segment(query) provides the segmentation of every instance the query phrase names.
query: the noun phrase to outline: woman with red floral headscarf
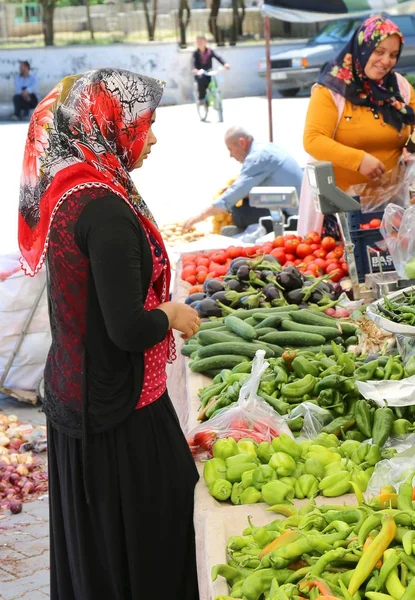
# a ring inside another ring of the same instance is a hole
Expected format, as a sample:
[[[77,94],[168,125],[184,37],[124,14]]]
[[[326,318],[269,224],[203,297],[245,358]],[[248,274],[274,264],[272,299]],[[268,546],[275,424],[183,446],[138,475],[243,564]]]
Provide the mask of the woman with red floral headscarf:
[[[332,161],[337,186],[346,191],[352,186],[379,179],[384,173],[392,170],[398,163],[405,144],[415,125],[415,92],[410,83],[394,70],[405,40],[397,25],[389,19],[381,16],[374,16],[365,20],[333,62],[328,63],[318,79],[318,84],[313,88],[307,114],[304,135],[304,149],[316,160]],[[300,220],[303,207],[300,206]],[[312,208],[310,199],[308,204]]]
[[[172,328],[190,337],[200,328],[197,313],[187,305],[169,302],[170,267],[165,247],[149,209],[137,191],[129,172],[142,166],[156,141],[152,127],[164,87],[160,81],[121,70],[101,69],[64,79],[36,108],[29,127],[21,183],[19,215],[19,241],[24,271],[33,277],[47,258],[48,289],[52,342],[46,365],[44,409],[47,417],[50,495],[51,600],[134,600],[140,598],[198,600],[193,519],[194,487],[199,477],[166,389],[166,364],[175,358]]]

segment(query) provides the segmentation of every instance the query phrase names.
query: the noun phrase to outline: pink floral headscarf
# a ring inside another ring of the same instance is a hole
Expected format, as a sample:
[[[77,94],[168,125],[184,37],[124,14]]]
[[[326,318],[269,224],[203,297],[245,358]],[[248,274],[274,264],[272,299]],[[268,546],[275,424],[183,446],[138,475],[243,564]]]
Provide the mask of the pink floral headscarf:
[[[396,75],[392,69],[382,80],[377,81],[369,79],[365,74],[364,69],[372,53],[381,42],[391,35],[399,36],[402,50],[404,38],[397,25],[389,19],[381,16],[367,18],[356,31],[350,40],[334,61],[329,62],[318,79],[318,83],[341,95],[354,104],[367,106],[373,108],[383,115],[384,121],[400,131],[404,125],[413,125],[415,121],[415,115],[413,109],[405,103],[401,95]]]

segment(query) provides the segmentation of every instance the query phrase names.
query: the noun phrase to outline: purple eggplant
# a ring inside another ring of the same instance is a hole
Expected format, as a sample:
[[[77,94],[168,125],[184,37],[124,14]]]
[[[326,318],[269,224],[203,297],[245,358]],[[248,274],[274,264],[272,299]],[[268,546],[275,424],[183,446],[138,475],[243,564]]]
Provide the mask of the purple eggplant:
[[[225,291],[219,291],[212,295],[211,298],[212,300],[220,302],[226,306],[230,306],[232,302],[232,300],[228,298],[227,297],[227,292]]]
[[[205,281],[203,285],[203,290],[206,294],[211,295],[219,291],[223,291],[224,290],[224,286],[222,282],[217,279],[212,278],[205,280]]]
[[[250,275],[250,269],[249,265],[246,264],[239,267],[236,273],[237,276],[240,280],[245,281],[249,281]]]
[[[186,304],[190,305],[194,302],[199,302],[205,298],[206,296],[206,294],[202,292],[198,292],[190,295],[186,298],[185,303]]]
[[[196,308],[198,312],[200,317],[204,318],[209,317],[222,317],[222,312],[220,308],[212,298],[205,298],[199,302]]]
[[[298,288],[297,289],[293,289],[291,290],[286,294],[286,298],[290,304],[294,304],[301,305],[304,299],[304,292],[302,289]]]
[[[263,261],[270,263],[277,263],[279,264],[278,260],[273,255],[269,254],[265,254],[263,258]]]
[[[228,271],[229,274],[236,275],[237,272],[240,266],[245,265],[249,266],[249,264],[247,260],[243,258],[236,258],[231,261]]]
[[[288,272],[284,270],[276,276],[276,279],[280,285],[284,288],[284,290],[288,292],[292,290],[295,290],[303,287],[303,281],[300,273],[298,277],[294,272]]]
[[[264,287],[262,291],[265,298],[268,302],[281,298],[281,290],[278,288],[273,284],[270,283]]]
[[[231,279],[224,282],[225,288],[228,291],[233,291],[240,292],[244,291],[245,288],[246,290],[246,284],[245,284],[238,279]]]

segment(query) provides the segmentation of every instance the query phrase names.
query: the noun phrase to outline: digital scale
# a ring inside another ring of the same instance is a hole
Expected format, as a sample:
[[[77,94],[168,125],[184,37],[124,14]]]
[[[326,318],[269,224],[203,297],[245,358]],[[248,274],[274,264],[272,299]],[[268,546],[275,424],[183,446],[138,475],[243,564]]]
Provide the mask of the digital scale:
[[[283,235],[286,223],[285,217],[283,213],[283,208],[297,208],[299,204],[297,191],[295,187],[253,187],[249,194],[249,203],[251,207],[260,208],[267,208],[270,212],[270,216],[261,217],[259,220],[260,227],[264,221],[272,220],[273,229],[275,236]]]

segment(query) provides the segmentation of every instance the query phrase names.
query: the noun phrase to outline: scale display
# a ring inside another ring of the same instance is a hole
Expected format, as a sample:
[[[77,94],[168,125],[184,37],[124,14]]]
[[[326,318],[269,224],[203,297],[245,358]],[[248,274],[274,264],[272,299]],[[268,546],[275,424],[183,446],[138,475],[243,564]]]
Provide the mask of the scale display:
[[[294,208],[298,207],[298,195],[295,187],[253,187],[249,195],[249,202],[250,206],[258,208],[267,208],[271,210],[281,208]]]

